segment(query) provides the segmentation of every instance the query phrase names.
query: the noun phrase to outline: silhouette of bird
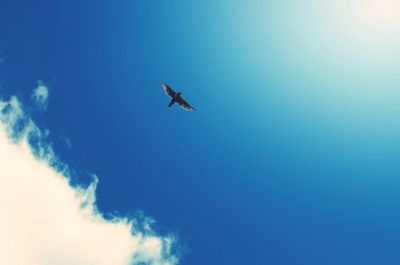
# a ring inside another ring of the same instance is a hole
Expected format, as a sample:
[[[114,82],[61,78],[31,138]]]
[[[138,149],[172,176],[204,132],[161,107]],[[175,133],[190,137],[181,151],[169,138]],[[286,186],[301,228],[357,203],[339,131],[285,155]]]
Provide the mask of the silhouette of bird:
[[[182,108],[188,111],[194,111],[196,110],[181,97],[181,92],[177,92],[172,89],[169,85],[164,82],[163,82],[162,86],[167,95],[171,98],[171,100],[167,107],[171,107],[175,102]]]

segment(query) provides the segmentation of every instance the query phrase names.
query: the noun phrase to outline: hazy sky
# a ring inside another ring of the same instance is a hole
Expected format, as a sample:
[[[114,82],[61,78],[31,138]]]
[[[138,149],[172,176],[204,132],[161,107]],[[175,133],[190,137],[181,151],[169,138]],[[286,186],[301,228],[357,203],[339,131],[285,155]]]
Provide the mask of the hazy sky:
[[[94,173],[99,179],[96,191],[98,209],[106,215],[135,216],[139,211],[155,220],[153,236],[159,240],[172,235],[180,242],[174,253],[181,255],[180,264],[363,265],[399,264],[400,260],[397,247],[400,234],[399,194],[400,110],[400,4],[397,0],[279,1],[256,0],[148,1],[49,1],[0,0],[0,93],[5,102],[14,94],[40,129],[48,133],[45,143],[51,143],[55,154],[70,168],[72,182],[88,186]],[[167,82],[199,111],[188,113],[177,107],[167,108],[168,100],[161,87],[162,80]],[[109,249],[117,247],[110,241]]]

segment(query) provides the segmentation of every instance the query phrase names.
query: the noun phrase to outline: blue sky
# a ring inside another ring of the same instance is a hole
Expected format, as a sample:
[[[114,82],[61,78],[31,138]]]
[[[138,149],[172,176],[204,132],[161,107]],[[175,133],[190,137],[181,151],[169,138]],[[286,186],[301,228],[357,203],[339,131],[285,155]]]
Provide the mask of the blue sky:
[[[73,179],[79,183],[89,183],[92,172],[98,176],[97,205],[102,212],[128,215],[140,210],[157,221],[156,230],[160,233],[176,233],[185,251],[180,264],[266,264],[277,265],[398,264],[400,259],[396,246],[400,235],[398,206],[400,201],[399,188],[400,77],[398,73],[400,50],[400,9],[396,1],[312,1],[239,1],[179,1],[20,1],[0,0],[2,14],[0,18],[0,47],[4,61],[0,66],[1,93],[4,98],[14,94],[27,104],[39,80],[50,89],[47,110],[31,109],[30,113],[39,126],[51,130],[50,139],[58,156],[74,170]],[[165,80],[199,111],[188,113],[176,107],[167,109],[168,99],[160,86]]]

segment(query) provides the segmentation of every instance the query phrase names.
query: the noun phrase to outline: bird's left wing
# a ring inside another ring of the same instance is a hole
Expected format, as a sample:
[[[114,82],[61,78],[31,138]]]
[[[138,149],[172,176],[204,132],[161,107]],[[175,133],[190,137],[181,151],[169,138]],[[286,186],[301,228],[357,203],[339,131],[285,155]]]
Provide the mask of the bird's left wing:
[[[176,92],[164,82],[163,82],[162,86],[164,90],[169,97],[174,98],[176,94]]]
[[[176,101],[179,105],[182,108],[188,111],[195,111],[195,109],[189,104],[179,96],[176,100]]]

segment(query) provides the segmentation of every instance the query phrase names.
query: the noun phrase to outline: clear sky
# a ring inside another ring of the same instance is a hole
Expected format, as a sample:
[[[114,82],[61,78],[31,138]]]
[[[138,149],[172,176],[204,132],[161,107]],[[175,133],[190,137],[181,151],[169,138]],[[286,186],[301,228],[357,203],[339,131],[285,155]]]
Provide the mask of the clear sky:
[[[394,0],[342,0],[328,1],[208,0],[194,1],[130,0],[102,1],[98,0],[40,1],[0,0],[0,80],[2,97],[16,95],[24,102],[29,102],[32,90],[39,80],[49,88],[49,100],[46,110],[31,112],[39,127],[49,129],[51,141],[58,156],[73,169],[75,182],[88,184],[92,172],[98,176],[97,205],[102,212],[128,215],[139,210],[157,220],[156,229],[161,233],[176,233],[185,251],[180,263],[193,265],[216,264],[305,265],[399,265],[398,239],[400,235],[400,162],[400,4]],[[165,80],[198,110],[192,114],[177,107],[167,108],[168,99],[160,86]]]

